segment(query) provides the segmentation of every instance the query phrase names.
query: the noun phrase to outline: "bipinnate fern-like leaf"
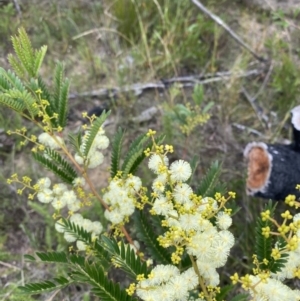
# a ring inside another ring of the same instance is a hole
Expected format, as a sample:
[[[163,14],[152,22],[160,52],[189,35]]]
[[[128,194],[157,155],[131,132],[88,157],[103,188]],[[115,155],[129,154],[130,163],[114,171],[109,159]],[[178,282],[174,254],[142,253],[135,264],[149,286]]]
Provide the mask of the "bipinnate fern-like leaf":
[[[64,78],[64,68],[63,64],[59,63],[58,63],[55,70],[54,83],[54,90],[53,103],[57,113],[58,113],[58,124],[63,128],[65,127],[67,118],[68,97],[69,89],[69,80],[65,79]]]
[[[247,294],[239,294],[235,296],[230,300],[233,301],[245,301],[249,300],[249,295]]]
[[[198,156],[193,156],[192,160],[190,162],[191,170],[192,168],[192,173],[190,177],[187,182],[189,184],[191,181],[196,170],[199,163],[199,161]]]
[[[43,80],[39,75],[37,80],[32,78],[29,83],[28,85],[28,89],[32,92],[39,90],[41,91],[40,97],[44,100],[47,100],[50,104],[45,107],[46,114],[50,117],[50,121],[53,127],[56,128],[58,127],[58,123],[56,118],[53,118],[55,112],[57,114],[57,110],[54,106],[53,102],[53,98],[50,93],[47,86]]]
[[[272,249],[272,245],[273,239],[271,235],[269,237],[265,237],[262,233],[262,229],[265,227],[270,227],[272,230],[273,226],[273,225],[271,221],[267,220],[264,221],[260,215],[257,219],[255,231],[255,252],[257,256],[258,261],[263,264],[262,269],[267,269],[267,265],[263,263],[264,258],[265,259],[269,261],[272,260],[271,253]],[[270,201],[264,209],[264,211],[269,210],[270,210],[270,217],[273,217],[274,213],[274,209]]]
[[[104,248],[109,252],[112,259],[113,263],[121,268],[128,275],[135,280],[138,275],[142,274],[147,277],[148,273],[146,263],[141,261],[141,259],[136,253],[134,249],[129,246],[131,245],[125,245],[123,241],[118,242],[113,238],[109,238],[103,235],[101,238],[102,239]]]
[[[43,61],[46,53],[47,51],[47,46],[45,45],[38,50],[35,50],[35,57],[33,69],[34,74],[36,75],[38,74]]]
[[[141,163],[146,157],[144,150],[148,148],[152,149],[153,144],[152,140],[149,144],[144,144],[148,141],[149,137],[145,134],[141,134],[143,135],[138,136],[131,144],[128,151],[123,163],[122,166],[121,170],[123,171],[123,175],[125,176],[129,174],[133,174]],[[159,145],[164,140],[164,136],[162,135],[156,138],[156,143]]]
[[[26,89],[19,77],[13,72],[9,70],[7,71],[0,67],[0,77],[4,78],[0,81],[6,81],[6,85],[7,89],[6,89],[2,92],[6,92],[7,90],[15,88],[21,92],[25,91]]]
[[[274,227],[273,223],[271,221],[267,220],[264,221],[261,216],[257,220],[255,231],[255,250],[258,260],[261,264],[261,269],[265,270],[269,270],[273,273],[279,272],[284,267],[286,262],[287,262],[288,254],[286,253],[281,254],[281,258],[276,260],[271,256],[272,248],[274,245],[274,239],[272,235],[265,237],[262,233],[262,229],[266,227],[270,227],[271,232]],[[273,218],[276,205],[274,207],[271,201],[265,207],[264,211],[270,210],[270,217]],[[277,247],[282,250],[286,245],[286,243],[281,237],[277,241]],[[268,261],[264,261],[265,258]]]
[[[140,211],[135,213],[134,220],[137,229],[139,229],[137,236],[141,242],[142,241],[146,246],[146,248],[149,253],[154,260],[155,260],[160,264],[172,264],[171,259],[171,257],[167,250],[161,246],[159,244],[157,240],[157,233],[153,230],[153,226],[147,218],[144,212]]]
[[[101,301],[130,301],[137,300],[127,295],[126,290],[121,289],[118,283],[115,283],[109,280],[104,270],[96,264],[85,261],[83,266],[81,265],[77,265],[77,272],[72,274],[72,279],[79,281],[84,281],[85,283],[89,283],[92,287],[92,293],[99,297]]]
[[[285,266],[288,260],[289,255],[287,252],[283,252],[280,258],[276,260],[275,261],[273,257],[271,261],[272,262],[269,262],[268,266],[271,272],[274,273],[280,272]],[[286,242],[283,238],[279,238],[277,242],[277,246],[280,250],[281,249],[285,248],[287,243]]]
[[[112,143],[111,165],[111,176],[113,179],[116,175],[119,169],[120,161],[122,146],[123,139],[124,135],[124,131],[120,128],[119,128],[115,135],[113,140]]]
[[[77,176],[76,174],[70,173],[70,169],[63,164],[61,164],[54,160],[52,160],[39,153],[32,153],[35,160],[46,168],[50,170],[59,177],[63,181],[69,184],[73,184],[72,183]],[[58,156],[60,156],[59,153]]]
[[[52,281],[45,281],[36,283],[32,283],[24,285],[25,286],[20,286],[19,289],[22,293],[29,294],[37,294],[49,292],[54,290],[61,289],[74,282],[72,279],[69,280],[63,277],[58,277],[60,278],[56,278]]]
[[[96,119],[94,120],[90,130],[89,131],[88,136],[85,142],[85,145],[83,153],[83,154],[86,158],[88,154],[95,138],[100,129],[104,122],[106,120],[110,113],[110,111],[107,112],[103,111],[101,115]]]
[[[31,44],[31,42],[24,28],[20,28],[18,31],[18,35],[12,37],[12,43],[17,57],[11,55],[7,56],[12,67],[15,71],[20,77],[24,78],[27,72],[29,78],[36,77],[38,73],[43,60],[47,50],[47,46],[43,46],[38,50],[34,50]]]
[[[65,228],[65,231],[71,234],[77,238],[77,239],[82,241],[89,246],[90,250],[92,250],[94,254],[94,255],[101,264],[102,269],[107,270],[111,265],[110,258],[109,254],[102,244],[102,241],[98,239],[93,241],[91,235],[91,233],[89,233],[81,227],[75,224],[68,220],[64,219],[63,220],[62,226],[63,224]]]
[[[70,133],[68,135],[68,140],[71,145],[73,148],[75,152],[80,153],[80,146],[82,142],[82,135],[80,131],[78,134]]]
[[[26,76],[26,70],[20,62],[17,57],[16,57],[12,54],[8,54],[8,60],[13,70],[14,70],[18,77],[23,78]]]
[[[23,84],[16,74],[11,71],[6,71],[2,68],[0,68],[0,103],[20,113],[24,111],[27,108],[31,116],[35,116],[38,110],[32,106],[36,101],[29,92],[28,92]]]
[[[51,157],[52,161],[56,163],[59,168],[63,170],[67,173],[74,179],[77,177],[77,173],[76,172],[73,168],[69,162],[68,162],[57,152],[56,151],[49,148],[47,148],[45,149],[45,153],[50,159]]]
[[[36,254],[42,262],[47,262],[64,263],[68,263],[68,261],[67,254],[64,252],[36,252]]]
[[[24,103],[21,101],[13,99],[4,95],[5,94],[0,94],[0,104],[4,105],[9,108],[19,113],[22,113],[24,111],[25,107]]]
[[[212,194],[214,188],[218,183],[219,176],[221,172],[221,166],[218,161],[214,161],[211,165],[209,169],[204,177],[201,181],[196,191],[196,194],[205,197],[211,197],[215,196]]]
[[[144,149],[144,143],[150,138],[145,134],[141,134],[143,135],[140,135],[130,144],[129,149],[124,159],[121,169],[125,174],[126,175],[128,174],[133,162],[134,162],[137,157],[140,156]]]
[[[33,106],[36,102],[35,100],[30,93],[24,90],[25,91],[20,91],[14,88],[9,90],[8,90],[5,95],[9,97],[18,101],[22,101],[25,105],[25,107],[29,113],[31,117],[32,118],[38,114],[39,109]]]

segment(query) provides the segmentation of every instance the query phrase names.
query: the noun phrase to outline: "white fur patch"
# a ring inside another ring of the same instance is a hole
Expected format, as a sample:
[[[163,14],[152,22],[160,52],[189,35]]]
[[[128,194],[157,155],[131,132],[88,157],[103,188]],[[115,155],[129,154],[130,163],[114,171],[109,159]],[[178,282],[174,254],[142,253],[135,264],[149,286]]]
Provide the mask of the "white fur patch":
[[[300,105],[299,105],[295,107],[291,110],[292,118],[291,122],[295,129],[299,131],[300,131]]]

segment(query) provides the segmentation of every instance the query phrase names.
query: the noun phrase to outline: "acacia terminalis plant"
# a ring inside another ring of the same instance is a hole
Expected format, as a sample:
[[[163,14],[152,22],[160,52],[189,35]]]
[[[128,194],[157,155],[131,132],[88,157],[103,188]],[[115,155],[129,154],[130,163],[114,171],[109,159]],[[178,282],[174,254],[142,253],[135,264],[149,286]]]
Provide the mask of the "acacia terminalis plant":
[[[232,223],[232,212],[227,202],[235,198],[235,192],[225,193],[224,188],[219,182],[220,165],[215,161],[195,190],[188,184],[197,165],[180,159],[170,164],[168,155],[174,151],[173,146],[163,143],[163,137],[150,130],[133,141],[123,159],[122,155],[123,131],[118,130],[112,140],[112,147],[109,185],[99,193],[89,176],[89,170],[98,167],[105,159],[103,151],[111,143],[102,125],[110,113],[105,111],[100,117],[83,115],[87,122],[79,133],[67,133],[67,126],[69,81],[64,78],[63,64],[58,63],[55,71],[53,85],[49,88],[38,73],[47,49],[46,45],[35,51],[24,29],[20,29],[18,36],[13,37],[12,41],[16,54],[8,57],[13,71],[0,68],[0,103],[10,108],[28,120],[41,131],[38,136],[30,135],[25,127],[8,132],[22,137],[24,145],[30,142],[34,159],[57,177],[54,183],[46,176],[33,183],[29,177],[13,174],[7,182],[19,185],[18,193],[27,195],[29,200],[35,200],[53,208],[53,222],[57,230],[71,246],[68,252],[36,252],[35,256],[27,255],[28,260],[54,263],[66,265],[65,273],[50,280],[20,286],[20,293],[37,294],[60,289],[77,282],[89,284],[92,292],[102,300],[126,301],[133,300],[182,300],[223,300],[231,288],[221,287],[218,269],[226,264],[231,249],[235,242],[233,234],[228,230]],[[257,224],[257,235],[253,274],[240,276],[236,273],[230,277],[234,283],[239,283],[249,293],[236,295],[232,300],[248,300],[249,295],[255,300],[299,300],[300,292],[289,288],[280,281],[286,278],[299,277],[300,255],[299,239],[300,219],[298,215],[293,217],[287,210],[282,216],[284,221],[280,224],[273,219],[274,208],[270,205],[263,213]],[[81,214],[87,206],[92,206],[95,199],[102,204],[109,227],[104,227],[98,220],[92,221]],[[151,187],[143,187],[143,179],[135,175],[138,167],[146,160],[154,178]],[[111,279],[106,271],[122,269],[132,283],[127,288]],[[290,195],[286,201],[291,207],[299,204]],[[135,226],[127,227],[131,219]]]

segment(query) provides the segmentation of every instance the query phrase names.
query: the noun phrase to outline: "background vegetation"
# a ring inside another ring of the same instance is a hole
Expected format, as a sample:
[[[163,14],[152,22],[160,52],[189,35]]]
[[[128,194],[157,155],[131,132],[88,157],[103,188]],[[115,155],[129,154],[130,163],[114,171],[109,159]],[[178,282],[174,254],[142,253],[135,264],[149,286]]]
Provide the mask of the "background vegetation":
[[[7,54],[12,51],[10,36],[15,34],[18,27],[24,26],[36,48],[46,44],[48,50],[43,70],[44,78],[51,78],[55,63],[60,60],[65,62],[66,72],[71,81],[71,105],[68,128],[74,132],[81,123],[80,111],[104,106],[113,110],[106,130],[112,133],[120,126],[126,130],[128,142],[135,136],[151,128],[166,133],[167,141],[175,147],[174,159],[197,160],[198,166],[195,179],[200,179],[214,160],[222,161],[221,179],[229,190],[237,192],[237,206],[241,208],[234,218],[233,230],[237,242],[226,267],[222,272],[222,284],[230,283],[228,276],[235,271],[244,273],[250,270],[254,232],[255,218],[264,206],[265,200],[250,198],[245,194],[246,165],[243,161],[243,150],[246,144],[253,140],[282,143],[290,139],[289,110],[299,102],[300,78],[299,69],[300,29],[297,25],[298,12],[288,13],[273,8],[267,11],[246,5],[243,1],[207,0],[202,3],[220,17],[260,56],[267,58],[267,62],[260,62],[241,46],[219,26],[200,11],[190,0],[159,0],[137,1],[133,0],[95,1],[82,0],[70,1],[24,0],[20,1],[0,1],[0,67],[8,68]],[[21,149],[18,138],[6,135],[6,131],[27,122],[1,107],[0,115],[0,300],[21,300],[15,293],[17,286],[29,281],[46,278],[51,271],[42,266],[33,266],[23,261],[23,254],[32,254],[34,250],[59,250],[67,247],[54,228],[51,213],[35,202],[28,202],[26,196],[19,196],[13,188],[6,185],[5,180],[17,170],[19,174],[26,174],[35,180],[45,174],[28,156],[30,147]],[[218,80],[203,84],[191,81],[190,87],[183,87],[179,84],[167,85],[167,89],[135,89],[115,95],[111,89],[109,94],[99,90],[154,82],[167,83],[167,79],[183,76],[215,74],[219,72],[224,76],[209,76]],[[37,300],[94,300],[87,287],[73,287],[68,290],[45,296],[38,296]],[[95,172],[94,177],[101,189],[107,182],[109,160],[103,167]],[[92,219],[101,218],[100,206],[95,203],[96,209],[86,213]],[[140,121],[141,113],[150,108],[156,112],[152,117]],[[210,113],[211,117],[205,125],[198,121],[202,113]],[[258,71],[252,76],[245,76],[249,70]],[[230,75],[224,77],[226,71]],[[145,174],[145,181],[149,180]]]

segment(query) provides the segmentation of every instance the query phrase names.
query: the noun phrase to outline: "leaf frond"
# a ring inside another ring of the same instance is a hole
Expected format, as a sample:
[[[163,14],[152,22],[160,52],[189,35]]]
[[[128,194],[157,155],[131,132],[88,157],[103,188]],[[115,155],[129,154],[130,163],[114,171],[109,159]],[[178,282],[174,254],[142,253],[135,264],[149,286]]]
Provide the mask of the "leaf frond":
[[[146,277],[148,274],[146,263],[141,261],[140,257],[136,254],[135,250],[130,247],[130,245],[125,245],[122,241],[118,243],[114,238],[109,238],[103,235],[102,238],[103,244],[105,248],[110,254],[112,257],[113,262],[129,275],[131,278],[136,279],[137,275],[144,274]]]
[[[117,173],[119,169],[120,159],[121,155],[122,145],[124,136],[124,132],[120,127],[114,137],[112,144],[111,164],[111,177],[114,178]]]
[[[54,89],[53,102],[53,106],[58,114],[59,118],[58,119],[58,124],[63,128],[65,127],[67,119],[68,96],[69,90],[69,80],[65,79],[64,78],[64,67],[62,63],[58,63],[56,66],[54,78]]]
[[[199,186],[196,191],[196,194],[205,197],[214,197],[213,192],[214,187],[218,184],[218,179],[221,172],[221,165],[218,161],[214,161],[211,165],[209,169],[204,177],[201,181]]]
[[[39,153],[32,153],[35,160],[46,168],[50,170],[59,177],[60,177],[61,180],[69,184],[72,184],[73,181],[76,177],[73,176],[63,169],[62,169],[50,159],[47,158],[43,155]]]
[[[128,301],[137,300],[129,296],[128,296],[125,290],[121,289],[118,283],[115,283],[108,279],[104,271],[96,264],[92,264],[86,261],[84,265],[77,266],[77,273],[72,274],[72,276],[75,280],[79,280],[84,281],[88,283],[92,286],[92,292],[97,296],[103,301]]]
[[[4,105],[10,108],[19,113],[21,113],[23,112],[25,108],[25,104],[21,101],[19,100],[13,99],[4,95],[5,94],[0,94],[0,104]]]
[[[12,41],[13,47],[18,58],[20,62],[31,78],[35,76],[34,69],[34,62],[35,64],[34,55],[34,49],[33,49],[29,38],[24,28],[20,28],[18,31],[18,36],[11,37]]]
[[[89,246],[89,248],[93,251],[95,256],[101,264],[102,268],[106,270],[111,266],[110,257],[107,251],[102,245],[100,240],[99,239],[93,240],[92,239],[91,233],[89,233],[81,227],[69,221],[70,220],[63,219],[63,224],[65,228],[65,232],[66,231],[76,237],[77,239],[82,241]]]
[[[45,150],[45,154],[51,158],[57,165],[57,166],[67,174],[74,180],[77,176],[77,174],[69,162],[68,162],[57,152],[56,151],[49,148],[46,148]]]
[[[43,293],[50,292],[54,290],[61,289],[70,284],[74,282],[63,277],[59,277],[61,278],[55,278],[56,281],[46,281],[26,284],[25,286],[20,286],[19,289],[22,293],[31,295]]]
[[[42,63],[44,59],[45,55],[47,51],[47,46],[45,45],[38,50],[35,50],[35,55],[33,71],[35,76],[37,75],[40,69]]]
[[[85,145],[83,153],[83,154],[86,158],[90,150],[94,140],[99,131],[99,130],[104,122],[106,120],[110,113],[110,111],[107,112],[107,114],[104,110],[101,115],[95,120],[94,120],[90,130],[89,129],[87,140],[85,141]]]
[[[287,261],[288,253],[283,253],[280,259],[276,260],[271,256],[272,248],[275,239],[271,236],[267,237],[262,233],[262,229],[266,227],[270,227],[270,231],[272,231],[274,227],[273,223],[269,220],[263,220],[261,216],[258,217],[256,226],[255,231],[255,250],[257,257],[258,261],[261,262],[261,268],[265,270],[269,270],[274,273],[279,272],[284,266]],[[270,212],[270,217],[273,218],[276,205],[273,207],[271,200],[265,207],[264,211],[269,210]],[[286,246],[286,242],[282,239],[277,240],[277,246],[280,250]],[[265,258],[268,261],[264,261]]]
[[[143,211],[138,211],[134,217],[134,221],[136,226],[139,231],[137,235],[139,239],[140,240],[145,244],[148,252],[150,253],[151,257],[161,264],[172,264],[170,255],[167,250],[160,246],[156,238],[157,237],[155,231],[154,233],[153,227],[150,223],[145,214]]]
[[[8,60],[13,70],[14,70],[18,77],[23,78],[24,78],[26,74],[26,70],[23,66],[15,56],[11,54],[8,55]]]
[[[80,153],[80,146],[82,142],[82,136],[80,132],[77,134],[69,133],[68,136],[68,140],[71,145],[73,148],[75,152]]]
[[[24,90],[25,91],[20,91],[14,88],[9,90],[5,93],[6,96],[16,100],[21,101],[24,103],[26,108],[30,114],[32,118],[38,114],[39,109],[33,106],[36,102],[35,100],[30,93]]]
[[[66,263],[68,263],[68,261],[67,254],[64,252],[36,252],[36,254],[39,258],[41,261],[46,262]]]

